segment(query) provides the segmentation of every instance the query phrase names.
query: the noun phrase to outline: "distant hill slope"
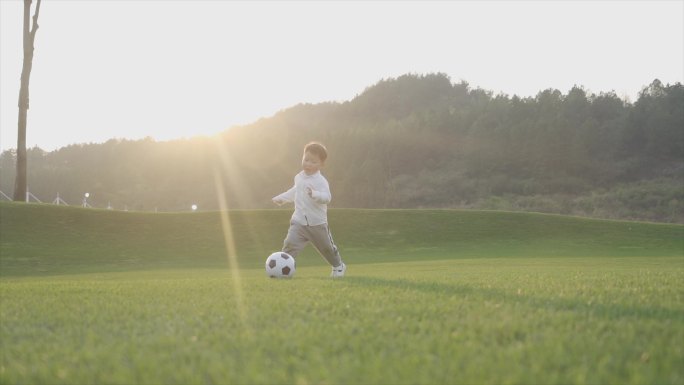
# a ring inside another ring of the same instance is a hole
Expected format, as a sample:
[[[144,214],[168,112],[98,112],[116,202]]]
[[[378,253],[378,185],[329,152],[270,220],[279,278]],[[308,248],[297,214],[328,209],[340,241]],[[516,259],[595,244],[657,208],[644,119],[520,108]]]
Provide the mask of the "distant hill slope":
[[[648,223],[595,220],[553,215],[484,211],[452,210],[387,210],[337,209],[330,212],[331,229],[344,257],[350,264],[435,259],[537,256],[618,257],[639,256],[684,256],[684,226]],[[0,276],[11,276],[179,268],[226,268],[227,262],[220,212],[180,213],[147,213],[97,210],[39,204],[22,204],[1,202],[0,207]],[[286,232],[291,211],[287,210],[246,210],[228,212],[241,268],[260,268],[269,253],[279,249]],[[324,262],[309,247],[299,260],[299,264],[318,265]]]
[[[217,174],[226,186],[228,207],[243,209],[272,208],[271,197],[289,188],[294,174],[299,170],[302,147],[312,139],[327,143],[330,154],[324,170],[333,190],[333,208],[459,208],[541,212],[602,218],[684,223],[684,85],[665,85],[656,79],[644,88],[636,102],[625,101],[610,91],[593,94],[577,85],[565,93],[555,89],[542,90],[534,97],[496,95],[463,81],[455,83],[443,73],[421,75],[410,74],[379,81],[348,102],[295,105],[251,124],[232,128],[214,136],[159,142],[149,139],[135,141],[113,139],[105,143],[73,145],[48,153],[36,148],[29,150],[29,190],[44,202],[52,202],[58,195],[71,204],[79,204],[87,191],[92,206],[143,211],[182,211],[197,203],[202,210],[217,210],[216,184]],[[0,156],[0,191],[13,192],[15,166],[14,153],[7,151]]]

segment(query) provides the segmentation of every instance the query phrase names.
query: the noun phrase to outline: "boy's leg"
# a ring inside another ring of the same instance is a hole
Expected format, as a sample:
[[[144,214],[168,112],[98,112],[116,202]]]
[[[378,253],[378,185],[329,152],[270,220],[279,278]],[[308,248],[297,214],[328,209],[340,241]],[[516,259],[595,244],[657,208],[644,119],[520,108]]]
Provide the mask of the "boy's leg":
[[[328,262],[331,266],[336,267],[342,265],[342,260],[338,249],[333,240],[327,224],[307,227],[310,240],[319,252]]]
[[[303,226],[291,222],[288,233],[284,241],[282,251],[290,255],[296,259],[297,256],[306,245],[308,241]]]

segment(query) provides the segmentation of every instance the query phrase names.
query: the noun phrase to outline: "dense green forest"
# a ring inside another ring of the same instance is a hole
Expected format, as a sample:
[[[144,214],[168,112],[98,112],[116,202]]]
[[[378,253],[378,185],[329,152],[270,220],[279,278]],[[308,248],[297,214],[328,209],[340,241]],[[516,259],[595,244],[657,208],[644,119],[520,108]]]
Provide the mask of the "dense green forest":
[[[149,139],[135,141],[114,139],[102,144],[74,144],[49,153],[37,148],[29,149],[29,190],[46,203],[58,195],[70,204],[81,204],[84,192],[90,192],[89,204],[103,208],[170,211],[187,210],[195,203],[202,210],[219,209],[218,193],[226,197],[228,208],[272,208],[271,197],[291,187],[293,175],[298,172],[303,144],[315,139],[327,144],[330,154],[324,173],[330,182],[333,195],[332,207],[390,208],[467,208],[534,211],[598,217],[684,223],[684,88],[680,83],[663,85],[658,79],[644,87],[635,103],[623,100],[613,92],[590,93],[576,85],[565,94],[555,89],[542,90],[534,97],[511,97],[472,87],[464,81],[455,84],[445,74],[409,75],[382,80],[346,103],[300,104],[246,126],[234,127],[215,136],[160,142]],[[0,191],[13,191],[15,153],[7,150],[0,157]]]

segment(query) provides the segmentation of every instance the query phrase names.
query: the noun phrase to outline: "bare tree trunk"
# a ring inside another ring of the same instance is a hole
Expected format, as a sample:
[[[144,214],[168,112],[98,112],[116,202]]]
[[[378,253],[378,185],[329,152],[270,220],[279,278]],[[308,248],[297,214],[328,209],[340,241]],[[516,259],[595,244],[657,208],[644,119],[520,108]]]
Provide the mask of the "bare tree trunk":
[[[37,0],[36,9],[33,18],[33,25],[30,29],[30,13],[32,0],[24,0],[23,37],[23,45],[24,57],[22,71],[18,105],[19,109],[18,122],[17,153],[16,174],[13,199],[16,201],[25,201],[27,193],[27,162],[26,139],[27,114],[29,107],[29,82],[32,65],[35,37],[38,26],[37,21],[40,8],[41,0]]]

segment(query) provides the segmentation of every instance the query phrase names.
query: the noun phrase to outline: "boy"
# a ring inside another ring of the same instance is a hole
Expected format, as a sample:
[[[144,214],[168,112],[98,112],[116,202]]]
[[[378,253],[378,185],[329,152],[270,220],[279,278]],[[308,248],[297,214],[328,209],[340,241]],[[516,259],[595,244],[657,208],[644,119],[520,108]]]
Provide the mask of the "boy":
[[[308,242],[311,242],[332,267],[331,277],[335,278],[345,276],[346,266],[343,262],[337,248],[334,243],[327,224],[327,204],[332,200],[328,182],[321,174],[320,170],[324,165],[327,158],[327,150],[321,143],[311,142],[305,146],[302,162],[302,171],[297,174],[294,179],[294,186],[287,191],[273,198],[273,202],[280,205],[294,201],[295,208],[282,251],[295,258]]]

